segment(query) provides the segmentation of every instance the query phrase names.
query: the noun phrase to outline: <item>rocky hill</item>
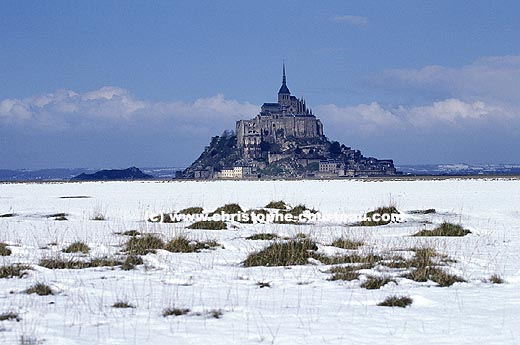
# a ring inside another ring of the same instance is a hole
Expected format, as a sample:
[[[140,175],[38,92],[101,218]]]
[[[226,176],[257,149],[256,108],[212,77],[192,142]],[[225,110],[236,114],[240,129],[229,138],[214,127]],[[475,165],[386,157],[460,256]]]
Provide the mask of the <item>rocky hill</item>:
[[[91,174],[83,173],[72,178],[71,181],[94,181],[117,180],[139,180],[152,179],[153,177],[152,175],[146,174],[139,169],[135,167],[131,167],[127,169],[123,169],[101,170]]]

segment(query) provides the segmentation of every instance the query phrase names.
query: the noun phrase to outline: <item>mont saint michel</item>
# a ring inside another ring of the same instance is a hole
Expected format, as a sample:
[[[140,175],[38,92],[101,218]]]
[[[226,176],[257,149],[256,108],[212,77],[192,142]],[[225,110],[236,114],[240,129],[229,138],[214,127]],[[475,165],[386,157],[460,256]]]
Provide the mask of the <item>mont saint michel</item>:
[[[292,95],[287,84],[287,79],[284,63],[282,74],[282,84],[277,94],[277,102],[269,102],[262,105],[259,113],[253,119],[237,121],[235,131],[225,131],[222,135],[214,137],[197,160],[182,173],[183,178],[206,179],[249,179],[262,177],[285,178],[299,178],[312,177],[323,178],[346,177],[381,176],[397,175],[392,159],[379,159],[372,157],[364,157],[361,151],[328,139],[324,134],[324,127],[322,122],[307,104],[305,100]]]

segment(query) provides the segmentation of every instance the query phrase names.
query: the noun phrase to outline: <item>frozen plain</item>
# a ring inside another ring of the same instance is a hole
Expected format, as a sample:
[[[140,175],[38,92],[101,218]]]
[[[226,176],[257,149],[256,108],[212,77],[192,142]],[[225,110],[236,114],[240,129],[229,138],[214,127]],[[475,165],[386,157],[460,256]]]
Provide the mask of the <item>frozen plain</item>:
[[[0,344],[19,344],[21,340],[34,344],[370,344],[378,343],[399,344],[470,344],[478,341],[489,344],[514,344],[520,341],[520,180],[505,179],[453,179],[434,181],[298,181],[124,182],[0,184],[0,214],[15,213],[14,217],[0,218],[0,242],[6,243],[12,251],[11,256],[0,256],[0,264],[24,263],[32,266],[23,278],[0,279],[0,313],[16,312],[22,320],[0,321]],[[333,239],[343,235],[366,242],[363,250],[378,252],[406,249],[423,245],[432,247],[458,261],[449,265],[449,270],[468,281],[440,288],[433,282],[419,283],[402,278],[377,290],[359,288],[359,282],[329,281],[328,266],[313,261],[303,266],[246,268],[241,264],[248,254],[268,246],[269,241],[251,241],[244,238],[257,233],[276,233],[283,236],[305,233],[317,241],[321,252],[340,253],[345,250],[329,246]],[[273,200],[283,200],[292,205],[304,204],[325,214],[337,213],[355,215],[392,203],[405,214],[405,222],[377,227],[348,227],[344,224],[323,222],[309,225],[241,224],[230,230],[187,230],[185,224],[161,224],[145,222],[148,215],[201,205],[208,212],[227,203],[237,202],[245,209],[261,208]],[[193,239],[215,239],[225,247],[196,253],[172,253],[161,250],[143,257],[145,264],[129,272],[118,268],[94,268],[74,270],[51,270],[37,265],[41,258],[62,255],[62,248],[75,241],[83,241],[91,247],[90,257],[117,255],[128,238],[114,233],[133,229],[158,234],[165,240],[182,233]],[[465,237],[418,238],[409,236],[423,228],[431,228],[444,221],[459,223],[473,232]],[[376,306],[387,297],[395,294],[410,296],[414,302],[409,308],[393,308]],[[57,292],[54,296],[29,295],[22,292],[36,282],[45,282]],[[172,306],[191,309],[189,315],[162,317],[162,310]],[[438,213],[430,215],[411,215],[408,210],[435,208]],[[111,308],[116,301],[127,301],[136,308],[121,309]],[[505,280],[505,284],[491,284],[485,280],[496,273]],[[55,221],[46,214],[68,213],[68,221]],[[205,314],[210,310],[222,310],[222,317],[217,319]],[[107,217],[105,221],[90,220],[99,211]],[[259,288],[257,282],[270,282],[271,288]],[[60,198],[65,196],[86,196],[90,198]]]

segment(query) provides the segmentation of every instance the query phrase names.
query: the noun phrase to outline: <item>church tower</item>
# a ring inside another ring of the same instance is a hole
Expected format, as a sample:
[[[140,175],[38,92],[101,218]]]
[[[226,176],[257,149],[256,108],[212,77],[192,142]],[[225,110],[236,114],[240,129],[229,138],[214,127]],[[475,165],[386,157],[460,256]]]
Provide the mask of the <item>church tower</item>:
[[[285,64],[283,64],[283,70],[282,85],[278,93],[278,103],[283,106],[289,106],[290,104],[290,92],[286,84]]]

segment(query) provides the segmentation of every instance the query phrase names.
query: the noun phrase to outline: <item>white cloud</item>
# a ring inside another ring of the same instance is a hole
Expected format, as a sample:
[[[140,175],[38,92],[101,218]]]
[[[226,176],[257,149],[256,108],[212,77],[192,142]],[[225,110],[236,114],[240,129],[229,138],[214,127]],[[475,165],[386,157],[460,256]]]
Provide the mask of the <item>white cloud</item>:
[[[0,101],[0,122],[30,123],[36,126],[61,130],[80,126],[97,127],[115,123],[128,124],[158,122],[165,122],[173,126],[177,125],[199,131],[204,128],[212,128],[221,126],[233,128],[235,119],[246,117],[252,117],[258,113],[259,106],[227,99],[221,94],[210,97],[198,99],[191,103],[181,102],[151,102],[138,99],[127,90],[111,86],[105,86],[97,90],[81,93],[62,89],[55,92],[24,99],[7,99]]]
[[[510,119],[501,107],[489,105],[482,101],[466,102],[459,99],[447,99],[442,101],[434,102],[432,104],[412,107],[402,105],[395,107],[385,107],[376,102],[346,107],[339,107],[333,104],[319,106],[315,108],[326,125],[342,128],[348,131],[360,131],[368,133],[380,131],[399,129],[411,129],[420,127],[453,126],[463,126],[467,124],[486,124],[490,122],[497,122],[504,123]]]
[[[399,110],[403,111],[410,124],[416,126],[428,126],[440,122],[451,124],[455,124],[467,121],[477,121],[487,119],[490,117],[495,116],[494,120],[501,116],[499,108],[490,106],[481,101],[476,101],[472,103],[467,103],[457,99],[449,99],[433,103],[432,105],[413,107],[407,110],[401,106]]]
[[[4,118],[8,120],[25,120],[30,119],[31,115],[30,111],[22,100],[16,99],[5,99],[0,102],[0,119]]]
[[[420,92],[431,91],[443,94],[447,97],[466,99],[481,99],[489,101],[512,102],[520,105],[520,63],[520,56],[495,56],[482,58],[468,65],[457,68],[452,68],[435,65],[428,66],[418,69],[389,70],[384,72],[383,82],[395,88],[396,84],[416,89]]]
[[[361,27],[367,26],[369,23],[369,19],[365,17],[361,16],[351,15],[335,15],[330,18],[334,22],[343,23],[347,23],[354,26]]]
[[[362,104],[354,106],[344,107],[340,107],[334,104],[324,105],[316,107],[316,113],[320,114],[319,117],[326,123],[323,125],[331,124],[344,127],[350,129],[361,130],[365,132],[369,132],[383,128],[395,126],[399,125],[401,121],[396,114],[389,110],[384,108],[376,102],[372,102],[371,104]]]

